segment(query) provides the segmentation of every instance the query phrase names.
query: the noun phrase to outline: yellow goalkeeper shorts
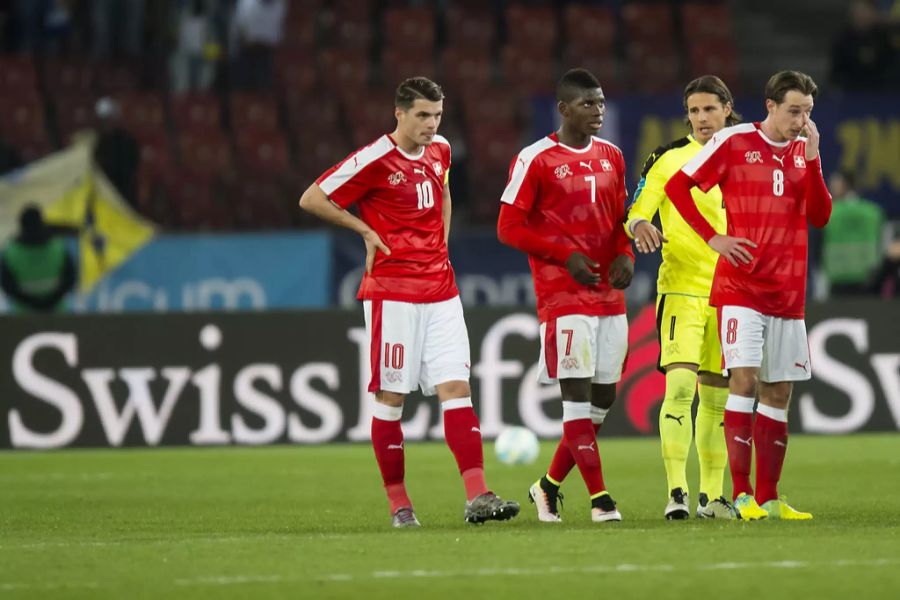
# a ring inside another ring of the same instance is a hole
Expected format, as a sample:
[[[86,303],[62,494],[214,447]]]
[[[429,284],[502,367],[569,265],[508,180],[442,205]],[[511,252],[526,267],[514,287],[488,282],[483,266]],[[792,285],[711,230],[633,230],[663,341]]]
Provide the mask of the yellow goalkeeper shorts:
[[[708,298],[675,294],[663,294],[658,296],[656,308],[657,324],[660,346],[659,369],[664,372],[666,366],[675,363],[689,363],[698,365],[698,371],[722,374],[721,348],[716,308],[709,306]]]

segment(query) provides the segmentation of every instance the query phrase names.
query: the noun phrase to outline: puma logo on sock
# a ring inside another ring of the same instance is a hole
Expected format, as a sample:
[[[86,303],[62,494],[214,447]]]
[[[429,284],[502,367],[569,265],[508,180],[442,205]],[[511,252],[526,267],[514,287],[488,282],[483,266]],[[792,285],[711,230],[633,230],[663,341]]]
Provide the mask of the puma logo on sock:
[[[403,450],[403,442],[399,443],[401,444],[390,444],[387,446],[387,450]]]
[[[586,445],[579,445],[576,450],[582,451],[580,450],[593,451],[595,450],[595,442],[591,442],[590,444]]]
[[[665,419],[670,419],[675,420],[681,427],[684,416],[684,415],[677,417],[667,413],[665,416]]]
[[[733,436],[734,441],[750,446],[751,446],[751,442],[752,438],[753,437],[749,436],[745,439],[740,438],[740,437],[735,435],[734,438]]]

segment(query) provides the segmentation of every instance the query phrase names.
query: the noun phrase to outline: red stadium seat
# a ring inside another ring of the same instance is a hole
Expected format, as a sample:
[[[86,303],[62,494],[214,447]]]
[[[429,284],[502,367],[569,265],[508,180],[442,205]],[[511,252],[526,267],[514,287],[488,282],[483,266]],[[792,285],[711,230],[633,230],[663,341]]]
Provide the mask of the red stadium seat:
[[[502,61],[505,81],[513,88],[524,94],[542,94],[551,93],[555,88],[557,78],[555,61],[545,50],[538,48],[527,48],[519,46],[506,46],[502,52]]]
[[[147,134],[140,139],[140,170],[148,174],[161,177],[171,174],[174,169],[174,162],[168,135],[163,129],[153,134]]]
[[[109,62],[99,64],[95,69],[94,81],[99,95],[116,95],[125,92],[136,91],[140,89],[140,68],[138,64],[133,62]]]
[[[615,44],[616,34],[616,27],[615,16],[611,10],[604,6],[598,6],[578,4],[567,4],[563,13],[563,21],[567,44],[570,48],[575,47],[597,53],[611,53]]]
[[[595,53],[570,47],[564,54],[564,64],[574,67],[581,67],[587,69],[598,78],[605,94],[621,92],[625,91],[625,85],[623,80],[622,69],[617,58],[611,54],[603,54]]]
[[[739,80],[737,52],[732,42],[724,40],[702,40],[690,45],[689,50],[691,61],[691,78],[708,74],[712,74],[721,78],[734,94],[739,86]]]
[[[71,140],[72,135],[78,131],[93,129],[96,123],[95,108],[96,99],[91,95],[84,95],[79,94],[72,96],[68,95],[55,97],[54,103],[60,142],[66,146]]]
[[[191,93],[170,97],[170,104],[171,112],[176,128],[195,130],[203,129],[208,130],[219,130],[221,126],[221,109],[219,100],[215,95],[208,93]]]
[[[170,206],[174,214],[173,222],[177,228],[187,230],[213,230],[230,229],[233,221],[232,214],[224,199],[216,193],[217,186],[213,178],[182,173],[172,177],[168,182],[167,191]]]
[[[404,79],[415,76],[424,76],[436,80],[436,68],[430,52],[411,52],[403,49],[389,48],[384,51],[382,62],[382,83],[391,86],[396,86]]]
[[[307,95],[315,93],[318,82],[318,75],[312,54],[304,51],[290,50],[280,50],[276,52],[275,61],[276,88],[280,96],[284,97],[297,94]]]
[[[641,42],[654,41],[658,43],[666,43],[674,40],[673,17],[673,12],[668,2],[659,3],[647,2],[631,2],[624,5],[621,9],[621,15],[624,22],[626,39],[629,43],[634,40]]]
[[[333,33],[327,37],[333,41],[336,47],[347,49],[354,49],[368,52],[372,45],[372,42],[375,36],[375,26],[372,19],[367,18],[363,18],[358,14],[352,14],[345,18],[337,18],[333,25]]]
[[[334,91],[341,95],[351,93],[367,85],[370,79],[369,60],[369,55],[367,51],[358,49],[341,49],[331,48],[320,53],[320,72],[328,86]]]
[[[44,89],[55,95],[75,96],[79,94],[86,95],[92,95],[93,77],[93,71],[89,63],[85,60],[66,58],[47,58],[42,67]]]
[[[493,77],[493,66],[489,48],[483,47],[475,47],[471,48],[458,46],[444,48],[441,59],[441,84],[448,90],[460,92],[471,89],[482,89],[487,87],[491,84]]]
[[[279,128],[278,108],[274,97],[268,94],[261,94],[236,92],[231,94],[229,99],[231,123],[231,128],[236,131],[245,129],[275,131]]]
[[[243,230],[283,228],[290,227],[294,210],[300,211],[296,203],[297,196],[287,193],[282,183],[271,178],[262,178],[250,176],[238,178],[228,186],[226,191],[235,219],[235,225]]]
[[[520,129],[511,127],[499,127],[491,125],[469,130],[467,138],[468,144],[468,168],[470,173],[476,176],[481,176],[487,173],[498,172],[505,176],[513,159],[521,149],[522,145]]]
[[[46,139],[46,126],[44,102],[43,98],[37,91],[20,90],[15,94],[4,95],[0,100],[0,132],[9,139],[18,140]]]
[[[546,6],[533,7],[531,6],[511,5],[505,11],[507,30],[507,44],[544,51],[551,49],[555,46],[558,38],[557,14],[553,8]]]
[[[237,129],[235,133],[235,138],[238,162],[245,173],[253,173],[263,175],[282,175],[290,169],[290,159],[287,141],[279,131],[265,130]]]
[[[414,52],[431,52],[434,47],[435,39],[435,17],[431,9],[421,8],[392,8],[385,11],[383,32],[388,47],[396,48]]]
[[[684,39],[690,43],[694,40],[701,41],[729,41],[733,39],[731,14],[729,8],[725,2],[714,3],[708,2],[688,2],[683,4],[681,10]]]
[[[139,139],[148,135],[152,136],[166,129],[165,105],[161,96],[152,92],[143,93],[139,92],[121,93],[116,98],[119,102],[122,123],[125,128]]]
[[[634,40],[629,47],[628,69],[632,88],[637,92],[646,93],[667,93],[682,90],[684,82],[682,75],[680,55],[674,45],[659,44],[653,43],[644,44]]]
[[[195,175],[210,176],[229,174],[233,168],[231,150],[227,137],[219,130],[195,130],[181,133],[178,138],[181,163],[187,172]]]
[[[489,123],[493,126],[504,128],[514,128],[519,126],[522,117],[521,98],[517,93],[504,86],[499,86],[478,90],[473,90],[466,93],[462,96],[464,120],[469,131],[477,129],[485,123]]]
[[[315,48],[317,34],[318,8],[303,8],[295,6],[295,2],[288,2],[288,12],[284,24],[282,43],[283,48],[309,50]]]
[[[447,9],[447,37],[449,46],[464,48],[490,50],[494,45],[496,25],[495,20],[489,9],[482,6],[476,9],[466,10],[455,2]]]
[[[295,134],[303,133],[315,135],[326,135],[337,130],[339,126],[340,104],[336,102],[323,102],[319,97],[306,95],[302,96],[297,95],[285,98],[284,102],[287,125],[288,130]]]
[[[4,90],[4,95],[10,94],[27,93],[37,89],[38,80],[33,58],[27,55],[0,55],[0,89]]]
[[[345,139],[333,132],[329,135],[318,139],[313,144],[301,145],[298,161],[298,171],[301,176],[302,185],[307,186],[329,168],[348,156],[352,149]]]

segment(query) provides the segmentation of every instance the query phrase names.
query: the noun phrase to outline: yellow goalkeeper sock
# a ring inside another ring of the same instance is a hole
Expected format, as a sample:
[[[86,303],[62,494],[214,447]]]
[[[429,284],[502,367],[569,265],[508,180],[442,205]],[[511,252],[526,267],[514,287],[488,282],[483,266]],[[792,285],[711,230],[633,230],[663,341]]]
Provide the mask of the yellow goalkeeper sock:
[[[677,488],[682,488],[686,494],[688,490],[686,478],[686,462],[692,439],[693,427],[691,410],[697,382],[697,374],[686,368],[670,369],[666,374],[666,393],[659,415],[659,425],[663,458],[668,482],[668,491]]]
[[[723,425],[725,405],[729,394],[728,388],[719,388],[700,384],[698,389],[699,399],[698,411],[696,421],[696,444],[698,452],[700,467],[700,492],[706,494],[710,500],[720,497],[722,493],[724,472],[727,462],[727,451]]]

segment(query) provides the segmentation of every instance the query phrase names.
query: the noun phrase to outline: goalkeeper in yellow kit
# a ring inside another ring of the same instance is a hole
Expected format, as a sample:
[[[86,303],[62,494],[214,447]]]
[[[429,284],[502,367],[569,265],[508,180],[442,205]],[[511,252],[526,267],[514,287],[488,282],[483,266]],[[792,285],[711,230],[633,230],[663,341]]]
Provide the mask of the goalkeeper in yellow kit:
[[[684,105],[692,133],[655,150],[647,159],[625,225],[628,235],[634,239],[638,253],[650,253],[662,247],[662,263],[658,274],[657,325],[660,343],[659,367],[666,375],[666,392],[659,416],[659,428],[668,483],[669,500],[664,513],[666,519],[687,519],[690,514],[686,476],[686,462],[693,436],[692,406],[699,377],[699,403],[696,421],[696,443],[700,464],[700,490],[697,516],[701,518],[731,518],[733,510],[721,491],[727,455],[723,429],[723,413],[728,394],[728,381],[722,374],[721,351],[716,310],[709,306],[709,295],[718,254],[703,241],[682,218],[665,193],[664,188],[669,179],[689,161],[717,131],[740,122],[730,91],[718,77],[707,75],[689,82],[684,92]],[[726,234],[726,217],[720,189],[716,186],[706,194],[695,188],[692,193],[698,208],[719,234]],[[662,233],[651,222],[658,211]]]

